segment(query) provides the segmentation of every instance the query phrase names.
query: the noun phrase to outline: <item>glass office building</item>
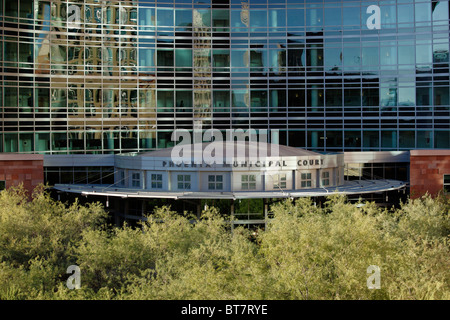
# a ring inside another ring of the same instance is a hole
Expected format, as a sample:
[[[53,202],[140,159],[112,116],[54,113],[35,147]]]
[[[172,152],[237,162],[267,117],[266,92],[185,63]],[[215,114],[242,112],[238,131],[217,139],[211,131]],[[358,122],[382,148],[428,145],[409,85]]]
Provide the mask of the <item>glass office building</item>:
[[[141,152],[172,146],[171,135],[174,129],[214,128],[219,130],[236,129],[277,130],[279,144],[321,152],[350,151],[398,151],[414,149],[450,148],[449,69],[449,1],[421,0],[385,0],[381,1],[329,0],[136,0],[111,1],[0,0],[1,43],[0,48],[0,108],[2,115],[0,133],[0,152],[42,153],[50,155],[89,154],[101,155],[125,152]]]

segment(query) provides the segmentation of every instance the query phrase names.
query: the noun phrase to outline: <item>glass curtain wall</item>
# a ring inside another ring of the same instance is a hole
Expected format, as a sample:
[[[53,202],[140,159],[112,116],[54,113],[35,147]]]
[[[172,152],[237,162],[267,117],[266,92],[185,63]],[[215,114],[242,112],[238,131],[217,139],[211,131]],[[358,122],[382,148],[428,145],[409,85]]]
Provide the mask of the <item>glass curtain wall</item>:
[[[449,71],[449,1],[415,0],[380,1],[373,3],[354,1],[250,0],[100,1],[0,0],[0,18],[3,24],[0,54],[2,80],[0,89],[2,120],[0,147],[2,152],[67,154],[74,153],[111,153],[148,150],[172,146],[171,135],[174,129],[214,128],[219,129],[266,129],[279,131],[279,143],[319,151],[361,151],[406,150],[417,148],[450,148]]]

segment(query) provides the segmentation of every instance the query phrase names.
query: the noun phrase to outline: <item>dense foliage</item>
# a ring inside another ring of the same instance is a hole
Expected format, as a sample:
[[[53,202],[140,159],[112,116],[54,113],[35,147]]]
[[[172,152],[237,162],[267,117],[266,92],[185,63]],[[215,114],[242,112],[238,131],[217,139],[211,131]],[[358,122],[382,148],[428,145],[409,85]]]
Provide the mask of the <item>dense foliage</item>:
[[[274,219],[254,238],[247,229],[235,228],[231,232],[227,218],[221,216],[215,208],[205,210],[200,220],[193,223],[192,218],[172,212],[168,207],[158,208],[140,228],[107,226],[105,210],[98,204],[83,206],[76,202],[70,205],[55,201],[41,188],[34,193],[30,202],[22,188],[11,188],[0,193],[0,299],[450,299],[449,204],[447,199],[433,199],[427,196],[401,205],[400,209],[384,210],[371,203],[352,204],[339,196],[330,197],[324,206],[318,207],[309,199],[288,200],[272,205]],[[65,284],[69,276],[66,272],[69,265],[80,266],[81,289],[69,290]],[[367,268],[371,265],[380,266],[380,289],[367,289]]]

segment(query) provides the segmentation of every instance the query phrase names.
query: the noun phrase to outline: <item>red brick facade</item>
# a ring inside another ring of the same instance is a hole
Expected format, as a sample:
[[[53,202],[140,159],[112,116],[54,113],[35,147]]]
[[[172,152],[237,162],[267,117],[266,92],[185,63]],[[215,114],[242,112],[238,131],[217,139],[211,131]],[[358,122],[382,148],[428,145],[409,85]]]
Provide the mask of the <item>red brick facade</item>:
[[[427,192],[434,196],[443,191],[443,178],[444,174],[450,174],[450,150],[411,150],[410,155],[410,188],[411,198],[416,198],[426,193]]]
[[[11,154],[0,154],[0,181],[5,181],[6,188],[19,185],[21,183],[23,183],[25,189],[31,193],[36,186],[44,182],[43,155],[33,155]]]

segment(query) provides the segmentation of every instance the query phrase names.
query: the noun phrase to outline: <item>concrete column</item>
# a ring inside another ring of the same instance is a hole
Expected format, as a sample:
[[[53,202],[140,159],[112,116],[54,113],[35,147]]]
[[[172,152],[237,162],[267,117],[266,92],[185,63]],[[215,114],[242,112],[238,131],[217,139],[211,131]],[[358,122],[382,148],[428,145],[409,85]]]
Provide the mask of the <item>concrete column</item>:
[[[279,132],[277,131],[272,131],[271,129],[270,135],[271,139],[270,143],[273,144],[279,144]]]

